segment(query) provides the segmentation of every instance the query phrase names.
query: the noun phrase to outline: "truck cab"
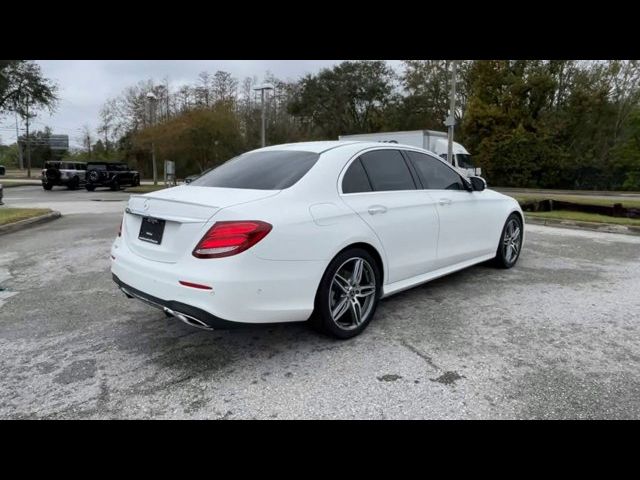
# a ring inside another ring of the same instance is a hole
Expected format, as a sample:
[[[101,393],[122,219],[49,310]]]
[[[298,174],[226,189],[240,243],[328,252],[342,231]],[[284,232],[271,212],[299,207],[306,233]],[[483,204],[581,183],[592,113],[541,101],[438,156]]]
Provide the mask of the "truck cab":
[[[474,165],[471,154],[466,150],[464,146],[454,141],[452,147],[453,165],[455,168],[466,176],[481,176],[481,169]],[[446,161],[448,160],[448,142],[447,138],[441,138],[437,137],[432,140],[431,148],[426,149],[435,153]]]
[[[425,149],[446,160],[448,157],[448,137],[446,132],[442,132],[429,130],[416,130],[414,131],[384,132],[367,134],[345,135],[339,136],[339,140],[372,141],[403,144]],[[475,176],[480,176],[482,172],[480,168],[475,166],[471,154],[459,143],[454,141],[452,146],[453,162],[453,167],[459,172],[466,177]]]

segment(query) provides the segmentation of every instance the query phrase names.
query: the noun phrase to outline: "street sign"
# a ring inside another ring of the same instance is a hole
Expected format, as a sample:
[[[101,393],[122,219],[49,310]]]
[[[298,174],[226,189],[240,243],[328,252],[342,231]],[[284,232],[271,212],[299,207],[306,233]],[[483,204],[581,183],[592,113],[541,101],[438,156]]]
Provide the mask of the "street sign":
[[[164,165],[164,175],[165,185],[176,185],[177,181],[176,182],[175,169],[175,162],[173,161],[165,160]]]

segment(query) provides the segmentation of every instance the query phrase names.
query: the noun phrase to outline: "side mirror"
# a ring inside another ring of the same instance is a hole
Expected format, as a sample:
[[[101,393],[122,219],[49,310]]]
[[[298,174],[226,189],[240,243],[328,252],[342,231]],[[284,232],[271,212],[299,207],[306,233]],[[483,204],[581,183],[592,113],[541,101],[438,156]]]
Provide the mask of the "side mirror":
[[[487,188],[487,184],[485,180],[481,177],[479,176],[470,176],[469,180],[472,186],[473,191],[482,191],[486,189]]]
[[[6,174],[6,171],[4,166],[0,166],[0,176],[2,176]]]

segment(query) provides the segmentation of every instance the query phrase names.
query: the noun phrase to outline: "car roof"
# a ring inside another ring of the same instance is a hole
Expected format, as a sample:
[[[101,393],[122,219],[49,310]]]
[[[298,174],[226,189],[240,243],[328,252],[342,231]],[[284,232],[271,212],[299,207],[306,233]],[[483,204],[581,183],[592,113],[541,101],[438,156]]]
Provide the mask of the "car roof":
[[[344,140],[346,141],[328,141],[300,142],[269,146],[253,151],[266,151],[289,150],[306,151],[320,154],[327,151],[342,147],[350,147],[357,146],[363,149],[373,147],[396,147],[422,151],[427,151],[424,149],[410,145],[372,141]]]
[[[255,150],[253,151],[273,151],[280,150],[303,151],[317,153],[321,153],[338,147],[350,145],[357,143],[362,143],[364,142],[346,141],[315,141],[313,142],[304,142],[290,143],[270,146]]]

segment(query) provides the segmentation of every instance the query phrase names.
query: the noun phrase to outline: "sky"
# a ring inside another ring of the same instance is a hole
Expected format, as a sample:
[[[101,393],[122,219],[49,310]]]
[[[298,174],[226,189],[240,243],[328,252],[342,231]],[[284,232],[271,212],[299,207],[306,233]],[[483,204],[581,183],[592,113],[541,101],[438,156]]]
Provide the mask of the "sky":
[[[81,147],[80,130],[86,123],[93,131],[97,127],[99,110],[107,99],[119,95],[126,87],[134,85],[142,80],[151,79],[161,82],[167,76],[172,89],[187,83],[194,83],[199,73],[205,71],[212,73],[218,70],[227,71],[240,80],[248,76],[256,76],[260,82],[267,70],[280,79],[295,80],[308,73],[317,73],[320,69],[336,65],[341,60],[138,60],[44,60],[36,62],[41,65],[44,76],[58,83],[60,101],[55,112],[51,115],[46,111],[40,112],[37,118],[32,120],[30,130],[34,131],[50,125],[54,134],[69,134],[70,147]],[[2,116],[0,120],[0,144],[10,144],[15,142],[15,116]],[[399,65],[398,60],[388,62],[395,67]]]

